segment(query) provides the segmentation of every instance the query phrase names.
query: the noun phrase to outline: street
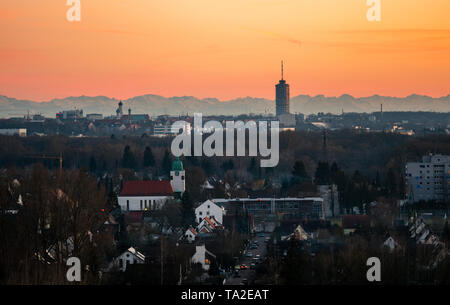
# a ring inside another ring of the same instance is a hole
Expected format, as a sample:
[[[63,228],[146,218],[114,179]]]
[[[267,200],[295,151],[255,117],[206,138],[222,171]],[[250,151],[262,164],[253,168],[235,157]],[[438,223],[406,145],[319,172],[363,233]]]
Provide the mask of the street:
[[[250,266],[256,256],[256,255],[260,255],[260,263],[262,262],[266,253],[266,245],[267,245],[264,241],[266,237],[271,236],[266,233],[264,237],[259,236],[258,232],[255,237],[251,239],[250,245],[257,240],[258,244],[258,249],[252,249],[248,248],[246,253],[240,260],[238,264],[243,265],[244,264],[248,266],[248,269],[241,270],[239,271],[240,277],[235,277],[233,273],[228,279],[226,279],[225,285],[240,285],[244,279],[247,279],[248,283],[251,283],[255,275],[255,270],[250,270]],[[248,257],[245,255],[249,252],[253,253],[253,257]]]

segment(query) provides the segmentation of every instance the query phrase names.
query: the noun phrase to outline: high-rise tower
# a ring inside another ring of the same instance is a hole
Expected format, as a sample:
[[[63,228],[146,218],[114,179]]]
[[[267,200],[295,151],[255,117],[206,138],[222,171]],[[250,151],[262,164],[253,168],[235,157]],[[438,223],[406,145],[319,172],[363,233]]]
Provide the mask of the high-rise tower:
[[[276,83],[276,116],[289,113],[290,94],[289,87],[289,86],[284,79],[284,71],[283,60],[281,63],[281,79],[277,85]]]

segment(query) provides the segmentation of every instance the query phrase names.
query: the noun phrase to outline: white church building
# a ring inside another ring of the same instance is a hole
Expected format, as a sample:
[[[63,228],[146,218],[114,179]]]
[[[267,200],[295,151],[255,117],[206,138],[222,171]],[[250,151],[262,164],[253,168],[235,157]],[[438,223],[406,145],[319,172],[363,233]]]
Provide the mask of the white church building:
[[[185,190],[185,173],[182,162],[177,158],[172,164],[172,169],[170,172],[170,180],[155,180],[133,181],[129,181],[125,182],[121,191],[118,197],[118,203],[123,212],[142,212],[150,210],[160,209],[168,200],[174,199],[175,193],[183,193]]]

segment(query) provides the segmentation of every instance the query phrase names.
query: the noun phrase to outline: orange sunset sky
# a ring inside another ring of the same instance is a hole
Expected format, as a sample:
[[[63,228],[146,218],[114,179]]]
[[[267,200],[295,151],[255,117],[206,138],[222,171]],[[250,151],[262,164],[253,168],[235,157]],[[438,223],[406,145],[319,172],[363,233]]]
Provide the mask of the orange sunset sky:
[[[66,0],[0,0],[0,94],[21,99],[42,101],[70,96],[89,95],[103,95],[122,99],[144,94],[156,94],[166,96],[192,95],[201,98],[212,97],[227,99],[249,96],[274,99],[274,85],[280,78],[280,60],[285,60],[285,77],[291,86],[291,97],[300,94],[336,96],[346,93],[356,96],[382,95],[405,96],[415,93],[439,97],[450,93],[450,0],[381,0],[382,9],[381,22],[368,22],[366,0],[86,0],[81,0],[81,22],[68,22]]]

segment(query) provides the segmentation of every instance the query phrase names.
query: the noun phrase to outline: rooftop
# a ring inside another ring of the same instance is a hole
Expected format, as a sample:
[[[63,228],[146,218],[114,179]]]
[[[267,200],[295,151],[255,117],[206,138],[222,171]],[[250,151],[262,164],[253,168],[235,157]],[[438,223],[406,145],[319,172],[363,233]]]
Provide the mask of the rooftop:
[[[170,181],[166,180],[161,181],[155,180],[148,180],[144,181],[126,181],[119,196],[168,196],[173,195],[173,189],[171,185]]]

